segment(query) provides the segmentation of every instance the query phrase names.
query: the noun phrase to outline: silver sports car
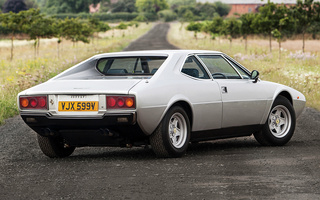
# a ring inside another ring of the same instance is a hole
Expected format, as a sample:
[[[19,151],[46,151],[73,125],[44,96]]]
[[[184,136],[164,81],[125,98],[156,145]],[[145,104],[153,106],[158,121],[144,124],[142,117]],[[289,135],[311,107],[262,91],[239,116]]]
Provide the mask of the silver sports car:
[[[250,71],[224,53],[213,51],[181,50],[163,50],[161,51],[145,51],[110,53],[98,55],[88,59],[67,70],[48,81],[19,93],[18,102],[21,118],[37,133],[39,146],[44,154],[50,157],[65,157],[71,155],[76,147],[87,146],[115,146],[126,147],[150,145],[157,156],[162,157],[178,157],[184,155],[190,142],[253,135],[261,145],[284,145],[292,138],[295,129],[296,119],[304,109],[306,100],[303,94],[287,86],[260,80],[258,70]]]

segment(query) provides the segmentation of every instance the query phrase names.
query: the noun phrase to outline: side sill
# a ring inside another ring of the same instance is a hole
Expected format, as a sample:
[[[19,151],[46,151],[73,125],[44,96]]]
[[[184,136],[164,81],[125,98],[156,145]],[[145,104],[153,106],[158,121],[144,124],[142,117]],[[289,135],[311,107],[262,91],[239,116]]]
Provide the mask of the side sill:
[[[237,137],[249,136],[253,134],[253,133],[261,130],[263,125],[259,125],[261,124],[257,125],[251,125],[247,126],[235,127],[219,129],[209,130],[192,132],[191,135],[191,141],[195,142],[196,141],[202,141],[219,139],[223,139]]]

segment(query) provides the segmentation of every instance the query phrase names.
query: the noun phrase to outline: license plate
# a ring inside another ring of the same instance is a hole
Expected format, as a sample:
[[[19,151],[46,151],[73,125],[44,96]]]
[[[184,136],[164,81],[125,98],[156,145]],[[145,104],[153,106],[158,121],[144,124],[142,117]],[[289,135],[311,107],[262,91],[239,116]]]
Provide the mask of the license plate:
[[[58,111],[98,111],[98,101],[61,101],[59,102]]]

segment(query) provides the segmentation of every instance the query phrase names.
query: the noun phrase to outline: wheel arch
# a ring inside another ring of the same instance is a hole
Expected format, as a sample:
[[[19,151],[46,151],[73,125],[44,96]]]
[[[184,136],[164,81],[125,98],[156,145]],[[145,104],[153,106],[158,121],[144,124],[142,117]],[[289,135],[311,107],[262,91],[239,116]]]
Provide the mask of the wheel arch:
[[[193,118],[193,114],[192,109],[190,105],[190,104],[185,101],[179,100],[181,101],[178,101],[173,104],[169,107],[167,111],[171,108],[175,106],[179,106],[183,108],[187,114],[189,119],[190,125],[190,130],[192,130]]]
[[[269,102],[266,108],[266,111],[263,118],[262,119],[260,124],[264,124],[267,120],[270,110],[271,112],[272,106],[273,104],[276,99],[280,96],[282,96],[289,100],[289,102],[290,102],[292,106],[293,104],[293,99],[290,93],[286,90],[279,90],[277,93],[276,91],[273,97]]]
[[[292,105],[293,105],[293,101],[292,97],[288,91],[283,91],[281,92],[275,97],[273,101],[280,96],[282,96],[288,99],[291,104]]]

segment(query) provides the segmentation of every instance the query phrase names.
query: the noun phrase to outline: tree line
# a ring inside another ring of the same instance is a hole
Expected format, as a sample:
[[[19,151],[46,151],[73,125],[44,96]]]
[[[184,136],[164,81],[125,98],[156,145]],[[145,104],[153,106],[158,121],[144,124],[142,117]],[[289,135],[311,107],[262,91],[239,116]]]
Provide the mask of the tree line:
[[[63,39],[69,40],[75,43],[80,41],[85,43],[89,43],[91,38],[93,38],[94,34],[98,32],[104,32],[109,30],[112,28],[107,23],[103,22],[96,18],[92,17],[92,16],[85,20],[77,18],[71,18],[59,19],[52,17],[47,16],[41,13],[39,9],[31,9],[17,13],[10,12],[8,13],[0,13],[0,34],[11,38],[11,55],[10,59],[13,60],[13,42],[17,34],[22,34],[27,35],[29,39],[34,40],[34,47],[35,55],[39,55],[40,38],[58,38],[57,42],[58,44],[58,55],[59,53],[59,45]],[[121,23],[115,28],[120,29],[125,29],[129,26],[138,26],[137,22],[132,22],[127,24]]]
[[[42,13],[59,18],[67,18],[65,17],[74,18],[86,18],[89,14],[89,6],[99,7],[99,11],[93,14],[101,20],[105,20],[112,21],[117,20],[121,21],[125,20],[129,21],[133,19],[137,21],[154,21],[162,18],[165,21],[173,21],[179,19],[206,20],[211,19],[215,16],[226,16],[230,10],[230,6],[221,2],[209,3],[197,3],[196,0],[119,0],[112,4],[110,0],[29,0],[0,0],[0,8],[2,5],[2,12],[6,13],[11,11],[17,13],[23,10],[27,10],[33,8],[39,8]]]
[[[320,30],[320,2],[313,2],[313,0],[298,0],[296,5],[288,6],[283,4],[279,5],[269,2],[265,5],[259,8],[259,13],[248,13],[240,16],[223,19],[222,17],[216,16],[211,21],[197,22],[191,22],[186,29],[190,31],[194,31],[196,37],[198,32],[203,32],[210,33],[212,37],[219,36],[226,36],[230,41],[230,45],[232,45],[232,39],[242,37],[245,41],[245,48],[247,51],[247,41],[248,35],[257,34],[261,34],[268,36],[270,52],[272,51],[271,42],[273,37],[276,39],[279,45],[279,55],[281,55],[280,48],[281,50],[281,42],[285,39],[301,33],[303,42],[302,47],[303,53],[305,49],[305,37],[306,33],[313,34],[314,37]]]

